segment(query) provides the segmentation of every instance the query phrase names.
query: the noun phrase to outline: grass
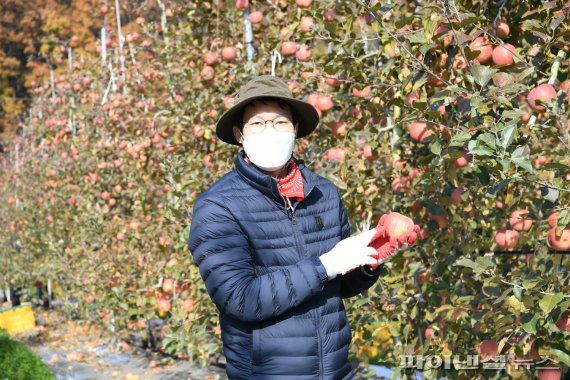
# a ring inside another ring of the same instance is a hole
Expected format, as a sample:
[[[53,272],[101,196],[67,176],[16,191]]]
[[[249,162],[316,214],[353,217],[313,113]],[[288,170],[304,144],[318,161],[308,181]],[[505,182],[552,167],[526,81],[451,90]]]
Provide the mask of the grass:
[[[0,380],[50,380],[55,378],[51,372],[47,368],[41,359],[36,356],[22,344],[11,339],[5,330],[0,329]]]

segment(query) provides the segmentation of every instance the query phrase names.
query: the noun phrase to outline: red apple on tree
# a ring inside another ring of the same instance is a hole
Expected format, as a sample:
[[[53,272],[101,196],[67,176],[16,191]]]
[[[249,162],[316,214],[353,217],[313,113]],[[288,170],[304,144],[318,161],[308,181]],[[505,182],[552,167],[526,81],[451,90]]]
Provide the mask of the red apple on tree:
[[[296,5],[301,8],[307,8],[311,6],[312,2],[312,0],[295,0]]]
[[[557,251],[563,251],[570,250],[570,227],[567,227],[562,230],[561,236],[556,236],[556,228],[552,228],[548,233],[548,245]]]
[[[360,90],[359,90],[355,87],[352,88],[352,92],[354,96],[359,97],[367,97],[371,92],[371,86],[367,86]]]
[[[237,50],[235,47],[231,46],[227,46],[222,49],[222,59],[225,61],[230,62],[234,60],[236,58],[237,54]]]
[[[214,66],[218,61],[218,53],[211,51],[207,51],[209,52],[204,53],[203,57],[203,61],[209,66]]]
[[[494,64],[500,66],[506,66],[514,64],[514,57],[513,53],[515,52],[515,47],[510,44],[505,44],[497,46],[493,51],[492,54],[492,59]]]
[[[312,31],[312,29],[311,28],[314,23],[314,21],[312,17],[308,16],[303,16],[301,19],[300,23],[300,27],[301,31],[307,33]]]
[[[482,358],[493,357],[497,355],[498,353],[498,345],[496,341],[490,339],[486,339],[486,340],[481,341],[477,347],[477,350],[479,354],[480,354]]]
[[[452,192],[450,197],[451,199],[452,204],[457,205],[459,205],[461,202],[461,195],[467,190],[463,187],[458,187],[460,188],[455,188]]]
[[[263,15],[261,11],[255,11],[249,14],[249,21],[253,24],[257,24],[261,23],[263,19]]]
[[[237,9],[244,9],[248,7],[249,7],[249,1],[247,0],[236,0],[235,5]]]
[[[553,228],[557,227],[558,223],[558,212],[554,212],[549,215],[548,220],[549,226]]]
[[[544,112],[547,108],[543,105],[538,105],[535,101],[541,101],[544,103],[549,103],[557,97],[556,91],[553,86],[547,83],[544,83],[534,88],[528,93],[527,98],[528,103],[533,110],[537,112]]]
[[[513,230],[526,232],[531,228],[533,221],[530,217],[528,210],[519,209],[512,212],[509,219],[509,222]]]
[[[426,122],[420,121],[415,121],[410,125],[409,130],[410,136],[413,141],[421,143],[425,142],[426,139],[434,134],[431,130],[428,129]]]
[[[318,96],[315,106],[322,111],[327,111],[333,108],[334,104],[331,97],[326,95],[324,96]]]
[[[299,48],[295,54],[296,58],[300,61],[303,62],[308,61],[311,57],[311,50],[308,46],[303,44]]]
[[[471,160],[471,156],[464,147],[460,149],[461,156],[454,161],[454,166],[457,168],[461,168],[467,166]]]
[[[495,239],[496,244],[500,247],[504,249],[512,249],[517,247],[519,239],[519,232],[515,230],[500,229],[496,234]]]
[[[473,41],[469,45],[470,50],[474,52],[479,50],[479,55],[475,58],[480,64],[484,64],[488,63],[492,56],[493,48],[487,37],[478,37]]]
[[[503,39],[507,38],[510,32],[510,28],[508,24],[503,20],[495,20],[497,21],[493,22],[489,28],[489,32],[493,35],[496,35],[498,38]]]
[[[290,56],[295,55],[295,54],[297,50],[297,45],[295,42],[291,41],[287,41],[282,43],[281,50],[281,54],[285,56]]]

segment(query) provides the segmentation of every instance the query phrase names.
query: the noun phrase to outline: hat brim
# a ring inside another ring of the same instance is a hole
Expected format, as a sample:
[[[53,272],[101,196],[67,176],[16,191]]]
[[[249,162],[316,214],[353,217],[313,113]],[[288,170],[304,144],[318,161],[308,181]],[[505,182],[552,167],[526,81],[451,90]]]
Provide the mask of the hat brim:
[[[233,126],[236,126],[236,118],[243,109],[254,100],[264,98],[274,98],[283,100],[290,104],[295,121],[299,124],[298,130],[296,138],[304,137],[313,131],[317,127],[320,118],[318,113],[314,106],[304,101],[288,97],[280,96],[275,96],[262,95],[258,96],[253,96],[243,100],[229,109],[221,116],[216,125],[216,134],[219,139],[229,144],[236,145],[241,145],[235,138],[233,131]]]

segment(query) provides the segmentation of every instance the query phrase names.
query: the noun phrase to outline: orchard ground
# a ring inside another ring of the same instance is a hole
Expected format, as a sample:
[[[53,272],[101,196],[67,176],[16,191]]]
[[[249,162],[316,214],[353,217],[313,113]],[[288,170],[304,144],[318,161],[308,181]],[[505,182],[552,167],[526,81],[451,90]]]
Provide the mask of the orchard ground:
[[[108,380],[112,379],[129,380],[188,380],[192,379],[209,380],[227,379],[224,367],[225,359],[219,356],[216,365],[201,366],[191,364],[187,360],[167,355],[118,340],[115,334],[86,321],[70,319],[66,313],[57,308],[47,310],[36,306],[35,311],[38,324],[35,329],[13,335],[12,338],[27,346],[37,356],[43,360],[56,379],[79,380]],[[387,379],[372,375],[375,371],[369,368],[362,368],[354,379]]]
[[[353,335],[350,360],[399,366],[401,356],[409,352],[467,355],[476,351],[482,341],[494,341],[501,354],[550,357],[564,373],[570,366],[570,260],[562,251],[570,249],[570,2],[519,0],[392,1],[387,5],[380,1],[240,0],[130,2],[89,0],[50,1],[50,11],[36,12],[46,4],[40,0],[12,0],[0,16],[0,34],[9,41],[0,61],[0,74],[0,123],[12,124],[13,138],[3,143],[0,165],[0,287],[58,280],[78,302],[65,310],[123,340],[135,333],[145,336],[145,321],[162,319],[168,327],[160,331],[166,353],[185,354],[206,366],[221,353],[219,316],[186,245],[196,198],[233,167],[238,149],[216,139],[215,124],[232,103],[237,90],[254,75],[274,73],[286,80],[295,96],[314,104],[321,116],[317,130],[296,142],[294,155],[305,160],[308,168],[334,183],[340,191],[354,235],[367,223],[374,226],[383,214],[395,211],[410,217],[421,227],[416,244],[387,262],[377,283],[363,294],[344,300]],[[441,376],[440,371],[423,369],[429,379]],[[544,373],[525,373],[531,379]],[[513,250],[519,254],[493,254]]]

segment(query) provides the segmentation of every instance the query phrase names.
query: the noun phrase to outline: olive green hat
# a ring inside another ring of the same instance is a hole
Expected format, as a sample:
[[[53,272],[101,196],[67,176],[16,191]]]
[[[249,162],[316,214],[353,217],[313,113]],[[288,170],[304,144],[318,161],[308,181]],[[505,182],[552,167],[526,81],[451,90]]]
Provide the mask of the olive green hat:
[[[240,145],[233,133],[233,126],[238,126],[242,121],[236,119],[244,108],[255,99],[266,98],[276,98],[286,101],[291,107],[293,117],[299,124],[298,130],[296,138],[300,138],[305,136],[312,132],[317,126],[319,121],[319,116],[314,106],[309,103],[294,98],[292,93],[288,86],[283,80],[271,75],[263,75],[255,77],[245,84],[236,95],[234,105],[221,116],[216,125],[216,134],[220,140],[233,145]]]

